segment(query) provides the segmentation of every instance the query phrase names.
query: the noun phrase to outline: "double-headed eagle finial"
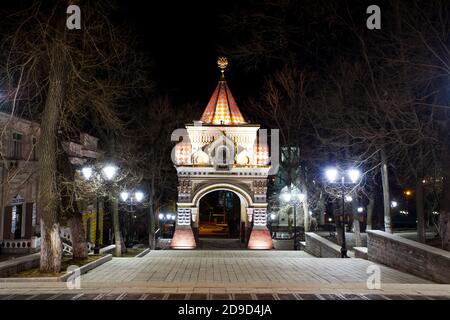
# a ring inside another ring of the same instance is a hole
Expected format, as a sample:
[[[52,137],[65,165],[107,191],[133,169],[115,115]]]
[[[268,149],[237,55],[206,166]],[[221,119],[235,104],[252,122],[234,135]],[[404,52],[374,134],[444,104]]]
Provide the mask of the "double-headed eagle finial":
[[[222,80],[224,77],[224,71],[226,68],[228,64],[228,59],[225,57],[219,57],[217,61],[217,63],[219,67],[221,70],[221,74]]]

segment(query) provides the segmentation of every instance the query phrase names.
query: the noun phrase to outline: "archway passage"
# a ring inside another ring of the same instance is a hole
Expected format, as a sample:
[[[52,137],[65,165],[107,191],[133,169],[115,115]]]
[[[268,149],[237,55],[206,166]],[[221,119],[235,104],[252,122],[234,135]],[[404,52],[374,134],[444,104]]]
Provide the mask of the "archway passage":
[[[218,238],[239,239],[240,237],[242,204],[238,195],[233,192],[225,190],[218,190],[209,193],[202,197],[199,203],[199,226],[198,233],[200,238]]]

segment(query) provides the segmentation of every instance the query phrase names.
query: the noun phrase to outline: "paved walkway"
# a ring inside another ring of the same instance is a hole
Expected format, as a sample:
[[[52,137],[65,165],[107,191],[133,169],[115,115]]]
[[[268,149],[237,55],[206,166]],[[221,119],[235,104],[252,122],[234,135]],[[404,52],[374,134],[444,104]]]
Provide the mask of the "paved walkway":
[[[345,299],[349,297],[365,299],[369,297],[382,299],[391,297],[408,298],[431,296],[450,300],[450,285],[438,285],[417,277],[380,265],[381,277],[381,290],[371,290],[367,288],[367,268],[374,263],[360,259],[347,259],[315,258],[302,251],[254,251],[242,250],[230,251],[224,250],[214,251],[202,250],[184,251],[163,250],[151,252],[142,258],[116,258],[82,276],[80,289],[72,290],[67,289],[66,284],[45,282],[35,283],[26,282],[0,283],[0,298],[14,298],[25,294],[29,299],[43,294],[48,298],[60,297],[101,299],[109,296],[115,300],[133,296],[137,299],[146,299],[153,297],[160,299],[169,299],[176,297],[183,299],[217,299],[223,297],[239,299],[245,297],[255,299],[262,297],[277,299],[289,298],[302,300],[302,296],[319,299],[328,298]]]

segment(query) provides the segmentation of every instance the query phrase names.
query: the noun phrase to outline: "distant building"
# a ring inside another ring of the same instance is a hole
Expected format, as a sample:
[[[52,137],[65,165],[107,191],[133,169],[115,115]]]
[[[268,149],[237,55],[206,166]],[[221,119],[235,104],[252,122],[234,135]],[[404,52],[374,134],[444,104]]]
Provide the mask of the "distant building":
[[[1,159],[0,170],[0,246],[4,252],[16,252],[33,251],[39,244],[40,224],[39,213],[36,206],[38,189],[38,161],[36,147],[40,134],[40,127],[38,123],[14,116],[8,113],[0,112],[0,153]],[[75,165],[80,165],[88,158],[97,158],[102,155],[97,149],[98,139],[84,133],[80,135],[80,141],[63,143],[64,147],[69,154],[71,162]],[[88,205],[82,214],[86,230],[95,229],[95,216]],[[95,242],[95,232],[92,232],[93,236]]]

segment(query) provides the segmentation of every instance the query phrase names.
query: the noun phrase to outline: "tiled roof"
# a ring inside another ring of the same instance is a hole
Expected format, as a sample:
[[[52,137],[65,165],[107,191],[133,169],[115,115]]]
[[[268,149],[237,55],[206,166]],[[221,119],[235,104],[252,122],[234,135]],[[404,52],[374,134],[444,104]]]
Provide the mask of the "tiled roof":
[[[222,77],[211,98],[202,116],[201,121],[206,124],[223,125],[238,125],[246,123],[227,84],[225,80],[222,75]]]

